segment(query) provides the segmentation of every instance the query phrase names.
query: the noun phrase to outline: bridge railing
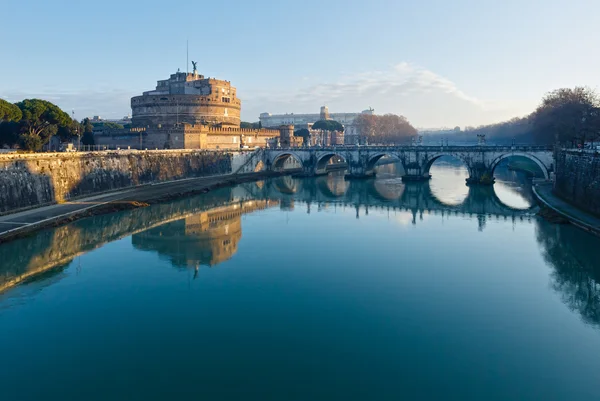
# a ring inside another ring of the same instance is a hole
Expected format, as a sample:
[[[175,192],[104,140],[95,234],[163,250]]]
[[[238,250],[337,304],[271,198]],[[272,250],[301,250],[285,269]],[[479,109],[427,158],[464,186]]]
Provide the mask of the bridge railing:
[[[321,147],[286,147],[268,148],[267,151],[287,151],[291,152],[308,151],[354,151],[358,150],[375,151],[430,151],[441,152],[466,151],[470,152],[475,151],[493,151],[508,152],[512,151],[525,152],[554,151],[554,146],[538,145],[478,145],[454,145],[444,146],[438,145],[432,146],[428,145],[412,146],[405,145],[389,146],[378,146],[365,145],[359,146],[355,145],[349,146],[345,145]]]

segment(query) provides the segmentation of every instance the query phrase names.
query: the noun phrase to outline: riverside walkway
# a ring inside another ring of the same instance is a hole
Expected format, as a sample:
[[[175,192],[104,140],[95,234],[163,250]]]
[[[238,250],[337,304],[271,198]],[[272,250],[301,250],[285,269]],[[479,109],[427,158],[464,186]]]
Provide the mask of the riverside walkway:
[[[236,174],[202,177],[198,177],[145,185],[92,196],[66,202],[27,210],[0,216],[0,243],[22,236],[45,227],[62,224],[85,216],[110,212],[143,206],[148,202],[154,203],[167,200],[186,195],[191,195],[204,192],[213,188],[229,185],[240,182],[257,179],[257,175],[253,173],[247,174]]]
[[[570,221],[573,225],[600,236],[600,218],[594,216],[581,210],[560,198],[553,193],[553,188],[552,183],[539,183],[534,185],[533,189],[534,193],[541,202]]]

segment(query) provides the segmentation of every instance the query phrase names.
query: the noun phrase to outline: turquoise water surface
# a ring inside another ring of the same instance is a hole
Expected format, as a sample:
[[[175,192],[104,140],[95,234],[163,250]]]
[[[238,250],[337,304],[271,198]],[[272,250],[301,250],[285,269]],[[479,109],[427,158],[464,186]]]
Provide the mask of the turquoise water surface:
[[[219,190],[166,204],[86,219],[0,246],[0,400],[494,400],[600,400],[600,240],[570,226],[548,224],[535,215],[529,180],[519,173],[498,168],[495,188],[466,188],[464,168],[436,162],[430,183],[403,185],[392,166],[382,166],[377,180],[346,181],[339,174],[311,179],[281,178]]]

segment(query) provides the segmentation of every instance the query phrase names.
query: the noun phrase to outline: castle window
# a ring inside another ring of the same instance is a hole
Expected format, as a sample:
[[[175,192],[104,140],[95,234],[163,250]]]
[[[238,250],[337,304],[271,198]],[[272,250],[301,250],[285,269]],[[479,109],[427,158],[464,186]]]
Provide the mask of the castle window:
[[[230,101],[231,101],[229,97],[222,97],[222,102],[226,103],[230,103]]]

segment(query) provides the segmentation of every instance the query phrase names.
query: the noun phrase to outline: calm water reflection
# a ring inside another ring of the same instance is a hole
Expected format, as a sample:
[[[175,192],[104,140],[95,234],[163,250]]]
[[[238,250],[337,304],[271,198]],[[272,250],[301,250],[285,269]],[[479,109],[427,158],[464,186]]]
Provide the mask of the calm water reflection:
[[[495,188],[466,188],[466,171],[459,165],[442,161],[434,164],[430,183],[404,185],[396,174],[397,165],[380,166],[379,180],[346,181],[339,174],[311,179],[281,178],[229,188],[167,204],[82,220],[0,247],[0,310],[1,400],[127,399],[394,400],[596,400],[600,367],[600,240],[572,227],[548,224],[536,217],[529,181],[525,176],[499,167]]]

